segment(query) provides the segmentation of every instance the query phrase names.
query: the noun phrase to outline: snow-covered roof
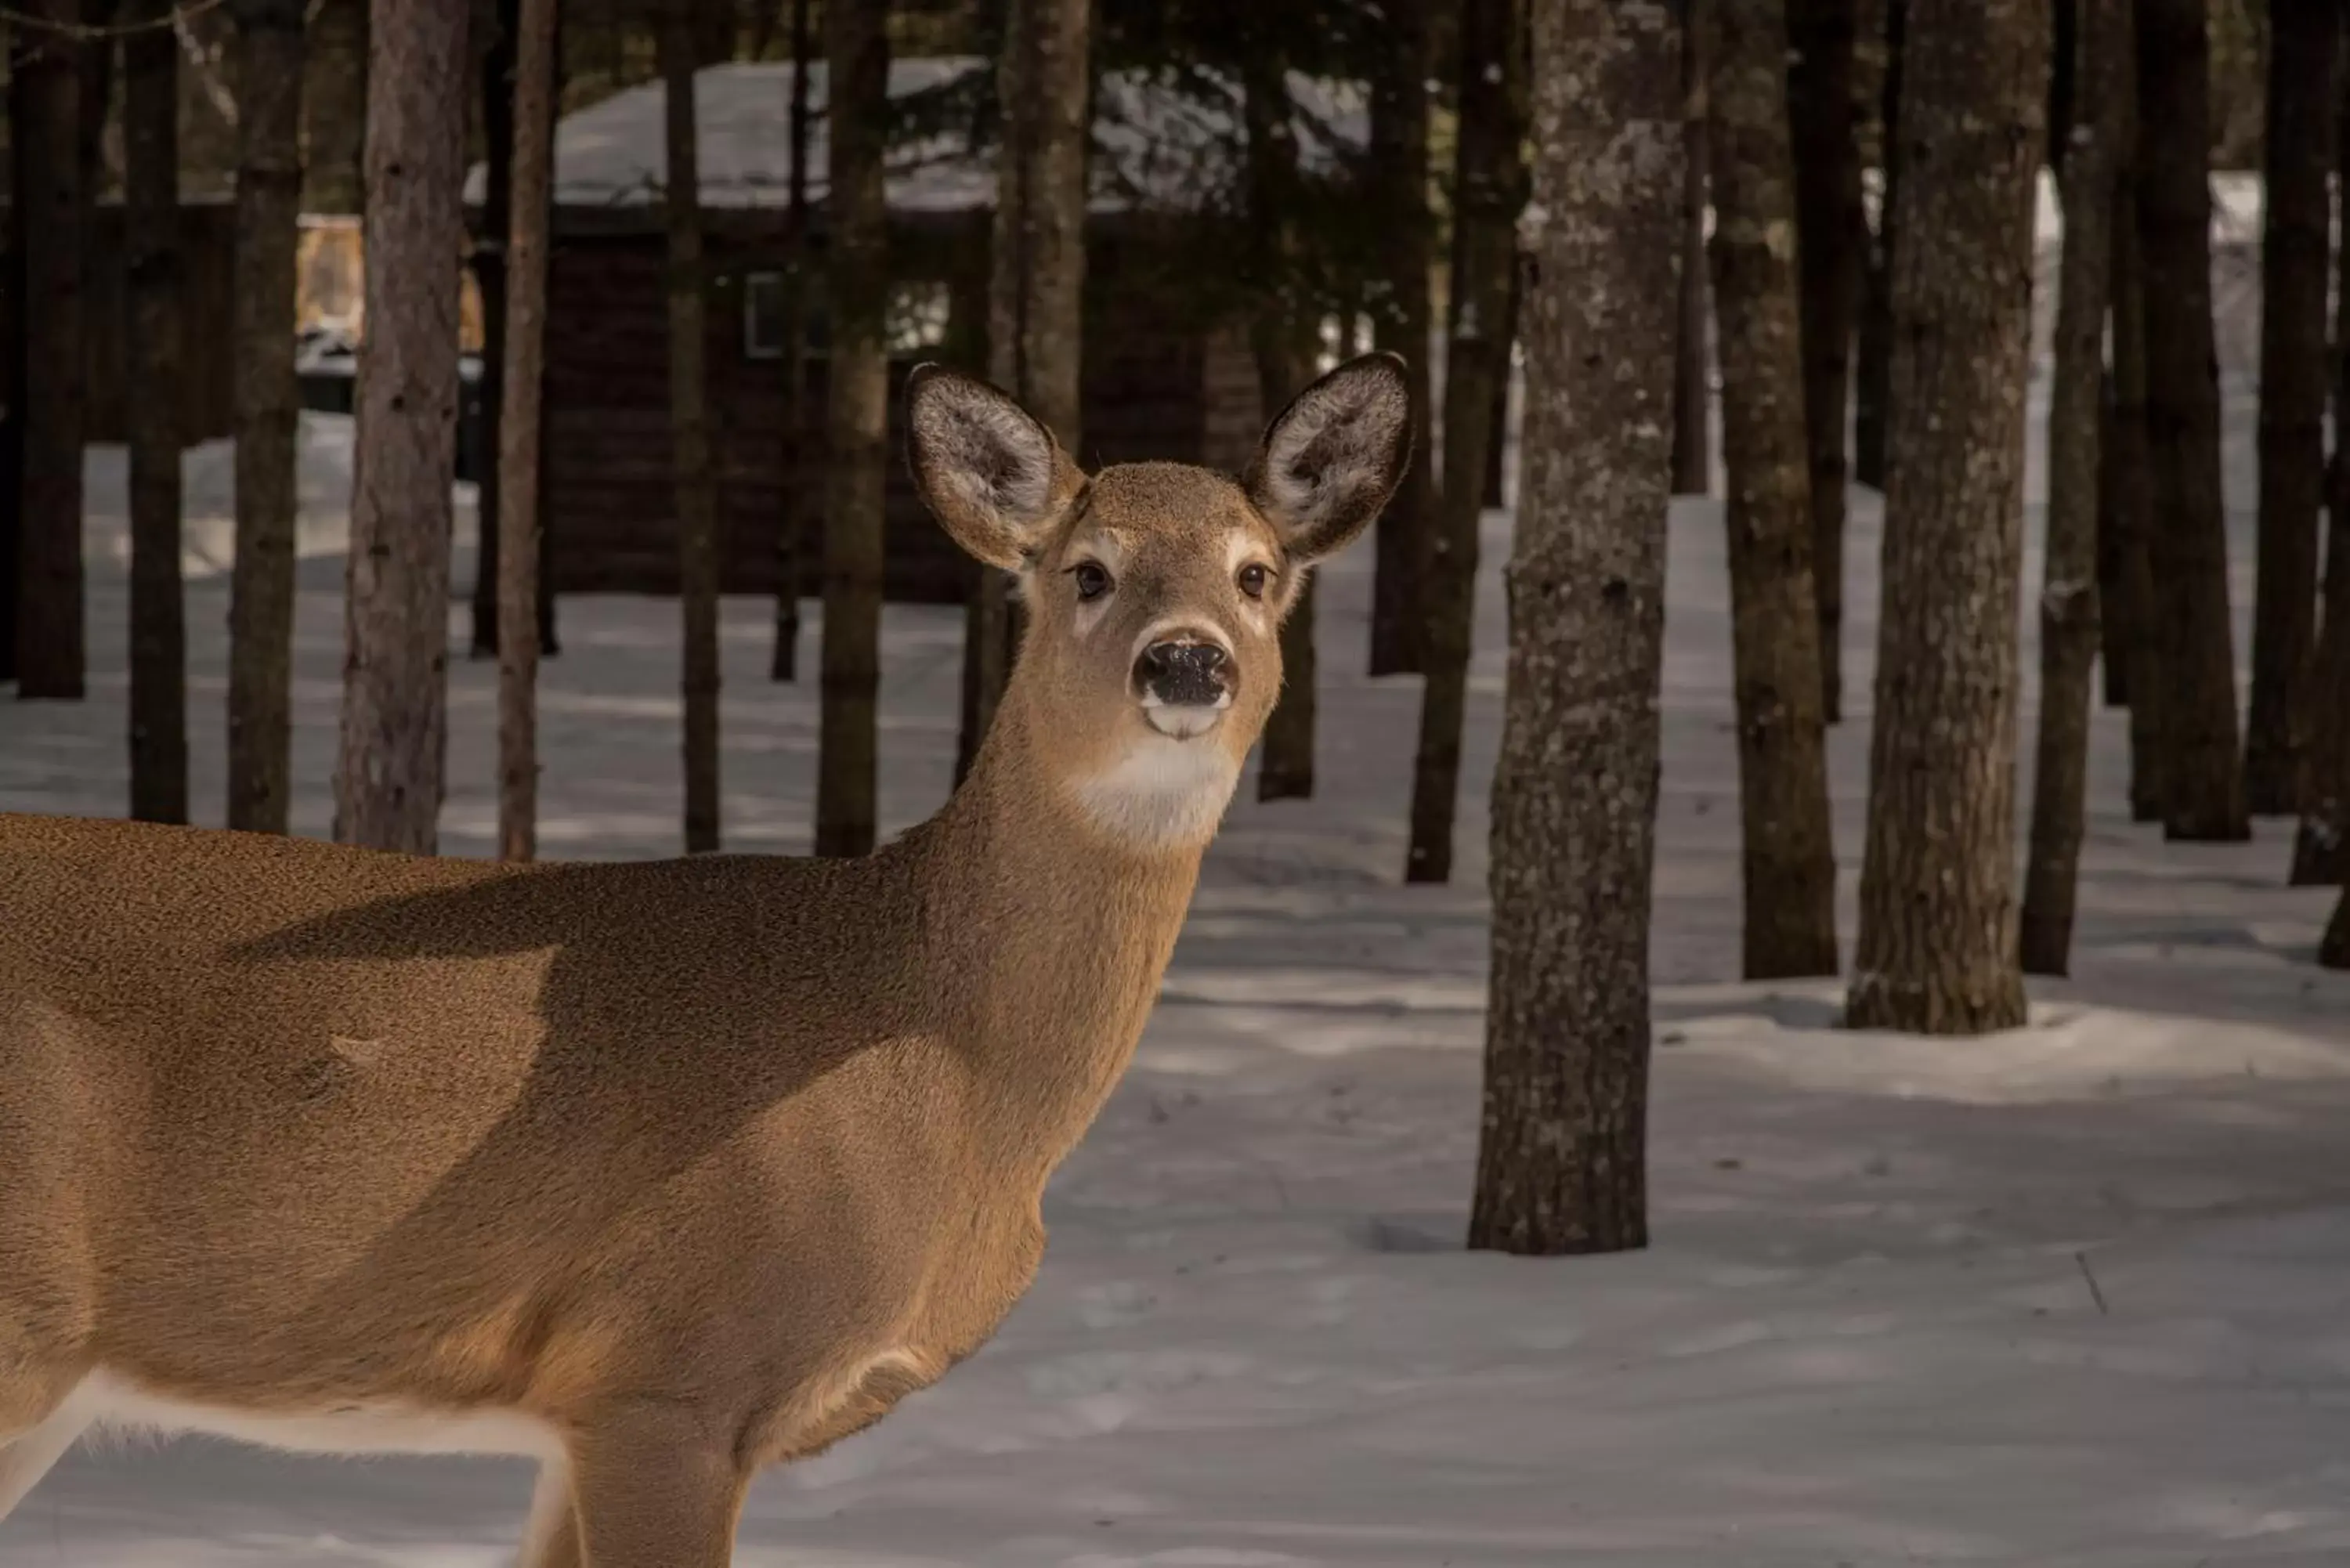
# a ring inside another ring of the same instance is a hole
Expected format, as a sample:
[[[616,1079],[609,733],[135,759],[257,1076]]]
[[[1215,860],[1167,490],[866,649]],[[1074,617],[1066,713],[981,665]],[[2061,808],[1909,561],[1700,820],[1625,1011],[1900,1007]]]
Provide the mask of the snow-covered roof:
[[[1200,209],[1231,189],[1239,178],[1238,86],[1215,71],[1108,72],[1098,86],[1090,206],[1096,211]],[[793,69],[787,62],[725,63],[698,71],[694,87],[702,204],[715,207],[775,208],[786,202],[791,169],[789,124]],[[560,204],[626,207],[656,202],[665,191],[665,87],[657,81],[630,88],[563,119],[556,129],[556,198]],[[993,151],[973,153],[963,131],[951,129],[892,149],[887,196],[893,210],[953,213],[986,208],[994,198]],[[1290,74],[1289,80],[1301,165],[1309,172],[1330,173],[1367,145],[1367,98],[1361,85]],[[977,86],[991,63],[977,56],[893,59],[889,93],[899,100]],[[829,153],[825,121],[827,73],[822,61],[810,67],[809,195],[821,200]],[[478,202],[485,191],[485,170],[478,164],[468,173],[467,200]]]

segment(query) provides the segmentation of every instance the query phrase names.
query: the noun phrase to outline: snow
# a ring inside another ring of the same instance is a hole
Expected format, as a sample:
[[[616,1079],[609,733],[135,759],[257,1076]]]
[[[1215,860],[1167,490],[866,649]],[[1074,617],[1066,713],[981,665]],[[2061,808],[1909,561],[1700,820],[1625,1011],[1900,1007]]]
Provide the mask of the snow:
[[[1186,73],[1123,69],[1106,72],[1096,89],[1091,211],[1189,210],[1206,202],[1238,179],[1234,112],[1241,93],[1227,73],[1203,67]],[[773,209],[787,203],[792,161],[788,126],[793,69],[788,62],[733,62],[705,67],[695,75],[695,116],[699,182],[705,206]],[[665,86],[655,80],[629,88],[562,118],[556,131],[556,200],[564,205],[631,207],[658,202],[665,187]],[[942,128],[891,149],[888,202],[898,212],[952,213],[986,208],[994,200],[993,149],[974,152],[963,130]],[[1324,79],[1292,70],[1287,77],[1301,160],[1308,171],[1329,172],[1367,147],[1367,96],[1360,84]],[[890,61],[889,94],[899,100],[945,94],[973,84],[991,63],[977,55],[899,57]],[[810,64],[809,199],[822,201],[828,170],[827,67],[817,60]],[[486,188],[486,167],[469,170],[466,200],[479,203]]]
[[[2007,1563],[2070,1568],[2336,1563],[2350,1541],[2350,981],[2311,961],[2329,894],[2283,888],[2286,825],[2264,821],[2251,846],[2169,846],[2125,817],[2122,715],[2096,712],[2076,978],[2034,984],[2032,1027],[1984,1041],[1917,1041],[1835,1030],[1836,983],[1738,983],[1736,806],[1723,542],[1718,505],[1683,501],[1672,516],[1656,946],[1655,1245],[1637,1256],[1531,1262],[1460,1251],[1475,1153],[1484,959],[1484,795],[1497,736],[1506,514],[1487,517],[1457,884],[1399,887],[1417,682],[1362,679],[1371,551],[1343,557],[1325,581],[1318,798],[1261,806],[1244,782],[1134,1069],[1046,1199],[1053,1242],[1038,1284],[986,1350],[864,1436],[754,1488],[736,1561],[766,1568],[1524,1568],[1569,1561],[1695,1568]],[[530,1477],[512,1461],[300,1459],[193,1440],[73,1456],[0,1529],[0,1568],[477,1568],[504,1561],[521,1528]],[[561,855],[670,854],[680,840],[674,605],[615,597],[566,601],[563,655],[545,669],[546,840]],[[84,705],[0,704],[0,805],[113,813],[124,800],[120,453],[93,455],[93,698]],[[765,682],[767,606],[725,606],[727,837],[733,847],[797,851],[809,836],[816,692]],[[325,831],[340,635],[338,490],[348,472],[348,422],[306,416],[296,827]],[[885,618],[884,818],[899,827],[934,808],[948,789],[961,630],[952,612],[892,607]],[[1846,656],[1856,711],[1831,742],[1847,951],[1863,821],[1878,506],[1856,490]],[[454,659],[446,850],[484,854],[492,833],[493,672]],[[213,569],[189,588],[198,818],[220,820],[226,580]],[[192,557],[224,561],[224,452],[192,454]],[[2229,405],[2239,621],[2250,601],[2250,409]]]

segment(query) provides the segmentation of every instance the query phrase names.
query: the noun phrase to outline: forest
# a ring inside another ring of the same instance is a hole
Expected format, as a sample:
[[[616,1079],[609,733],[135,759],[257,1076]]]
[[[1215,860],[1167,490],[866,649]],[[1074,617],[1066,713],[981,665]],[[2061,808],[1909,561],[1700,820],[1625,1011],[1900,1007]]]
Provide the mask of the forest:
[[[735,1561],[931,1563],[2227,1563],[2345,1548],[2342,1125],[2350,1098],[2350,6],[2338,0],[22,0],[6,11],[6,233],[0,273],[0,811],[184,824],[510,863],[884,852],[972,775],[1030,636],[1034,577],[958,552],[907,459],[915,367],[936,362],[1007,392],[1087,474],[1145,461],[1196,462],[1260,484],[1259,432],[1366,355],[1400,356],[1414,460],[1359,545],[1307,576],[1277,629],[1284,683],[1216,840],[1134,1064],[1045,1199],[1055,1239],[1035,1293],[970,1368],[751,1495]],[[0,1529],[0,1562],[457,1563],[511,1549],[505,1473],[433,1459],[367,1471],[207,1449],[72,1459]]]

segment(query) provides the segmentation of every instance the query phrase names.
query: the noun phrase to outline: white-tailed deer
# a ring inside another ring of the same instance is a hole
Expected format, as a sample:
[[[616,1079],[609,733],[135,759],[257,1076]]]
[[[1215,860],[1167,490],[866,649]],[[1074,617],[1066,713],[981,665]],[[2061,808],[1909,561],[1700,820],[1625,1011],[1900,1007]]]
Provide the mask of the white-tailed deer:
[[[1406,393],[1397,360],[1359,358],[1315,382],[1276,419],[1242,480],[1170,463],[1079,472],[1040,425],[993,388],[926,367],[908,388],[912,467],[929,507],[967,551],[1024,580],[1029,626],[1010,686],[969,779],[938,815],[865,860],[746,857],[527,867],[407,857],[265,836],[0,815],[0,1517],[92,1423],[212,1432],[306,1451],[523,1453],[543,1464],[524,1555],[531,1568],[714,1568],[728,1562],[739,1501],[757,1468],[813,1452],[868,1424],[981,1345],[1028,1285],[1042,1256],[1041,1191],[1129,1061],[1183,919],[1201,857],[1280,687],[1277,627],[1311,563],[1347,544],[1381,508],[1409,461]]]

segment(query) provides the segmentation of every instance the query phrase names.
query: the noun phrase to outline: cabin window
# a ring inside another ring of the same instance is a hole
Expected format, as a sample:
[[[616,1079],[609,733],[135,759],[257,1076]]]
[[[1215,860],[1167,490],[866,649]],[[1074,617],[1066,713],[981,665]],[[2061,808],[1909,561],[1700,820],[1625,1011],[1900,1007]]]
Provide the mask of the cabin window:
[[[947,283],[938,280],[910,280],[894,285],[885,308],[884,337],[888,354],[900,359],[938,350],[947,342],[951,315],[951,296]],[[783,358],[787,337],[788,274],[772,271],[749,273],[742,278],[743,353],[748,360],[775,360]],[[827,325],[820,296],[811,296],[806,303],[807,351],[813,356],[823,357],[828,347]]]
[[[885,320],[885,340],[889,356],[901,358],[936,349],[946,343],[951,313],[951,296],[948,285],[943,280],[914,280],[899,283],[892,290]]]

